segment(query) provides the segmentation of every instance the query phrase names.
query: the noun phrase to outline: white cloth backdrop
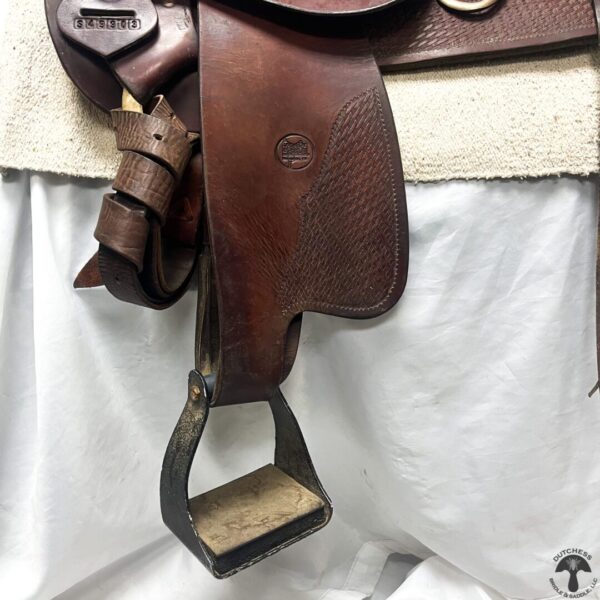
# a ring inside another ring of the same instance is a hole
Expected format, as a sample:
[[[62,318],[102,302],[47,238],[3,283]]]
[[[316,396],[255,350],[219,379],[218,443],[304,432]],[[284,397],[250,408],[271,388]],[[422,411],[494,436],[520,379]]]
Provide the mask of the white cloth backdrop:
[[[378,320],[354,321],[307,314],[298,361],[284,390],[301,424],[319,474],[335,505],[335,519],[321,532],[227,581],[214,581],[161,523],[158,498],[159,471],[165,446],[185,400],[187,371],[193,366],[194,292],[167,312],[154,312],[114,301],[104,289],[74,291],[70,282],[95,247],[92,235],[104,184],[20,173],[0,183],[0,597],[10,600],[160,600],[209,598],[213,600],[359,600],[371,594],[388,554],[396,552],[427,558],[390,597],[396,600],[540,599],[554,597],[550,576],[566,587],[566,574],[554,574],[553,556],[564,548],[579,547],[593,555],[591,576],[600,574],[600,398],[585,395],[595,381],[594,290],[596,192],[594,182],[566,179],[531,182],[458,182],[408,186],[411,258],[407,291],[396,308]],[[264,406],[254,405],[213,410],[194,470],[193,494],[268,462],[273,448],[271,417]],[[384,597],[393,591],[412,564],[401,559],[388,562]]]

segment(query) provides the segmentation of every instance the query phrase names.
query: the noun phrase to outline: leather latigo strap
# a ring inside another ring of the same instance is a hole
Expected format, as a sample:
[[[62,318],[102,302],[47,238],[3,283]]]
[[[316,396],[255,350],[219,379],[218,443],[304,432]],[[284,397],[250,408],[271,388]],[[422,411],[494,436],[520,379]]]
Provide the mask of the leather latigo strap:
[[[113,110],[112,114],[119,150],[123,151],[123,158],[113,186],[115,192],[104,196],[95,235],[100,244],[98,254],[84,269],[76,281],[76,287],[101,281],[114,296],[125,301],[157,309],[166,308],[178,299],[185,290],[192,275],[197,253],[197,233],[202,201],[202,157],[198,152],[192,157],[199,136],[188,132],[164,98],[158,96],[149,114],[127,110]],[[94,277],[93,272],[97,267],[100,277]]]

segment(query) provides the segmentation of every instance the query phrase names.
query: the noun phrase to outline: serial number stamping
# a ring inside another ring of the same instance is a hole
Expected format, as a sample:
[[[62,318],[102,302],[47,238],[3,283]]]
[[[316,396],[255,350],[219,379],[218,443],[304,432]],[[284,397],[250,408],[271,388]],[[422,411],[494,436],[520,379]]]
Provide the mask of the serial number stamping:
[[[141,26],[141,23],[139,19],[126,17],[116,17],[106,18],[91,17],[87,18],[77,18],[74,22],[74,28],[79,30],[86,29],[120,31],[139,30]]]

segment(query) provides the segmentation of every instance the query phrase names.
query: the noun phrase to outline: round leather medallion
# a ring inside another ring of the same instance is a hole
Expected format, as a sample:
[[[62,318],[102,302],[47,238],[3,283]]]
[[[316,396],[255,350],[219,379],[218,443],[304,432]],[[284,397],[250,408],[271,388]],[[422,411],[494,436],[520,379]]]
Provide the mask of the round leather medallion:
[[[293,170],[302,169],[306,167],[312,162],[314,155],[314,150],[312,142],[305,136],[297,134],[290,134],[281,139],[277,145],[276,150],[276,154],[280,162],[286,167]]]

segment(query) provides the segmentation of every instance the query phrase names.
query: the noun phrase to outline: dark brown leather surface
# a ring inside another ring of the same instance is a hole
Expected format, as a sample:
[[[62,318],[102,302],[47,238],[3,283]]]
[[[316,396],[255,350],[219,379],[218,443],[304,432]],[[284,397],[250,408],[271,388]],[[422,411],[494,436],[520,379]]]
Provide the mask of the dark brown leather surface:
[[[100,244],[110,248],[114,252],[134,265],[138,272],[142,271],[145,251],[149,230],[149,224],[146,218],[146,211],[141,207],[122,198],[118,198],[115,194],[105,194],[103,201],[97,226],[94,235]]]
[[[197,70],[197,36],[192,13],[188,0],[172,0],[168,3],[156,3],[156,9],[160,25],[156,34],[140,47],[113,60],[110,64],[119,82],[130,91],[133,96],[143,103],[148,102],[154,94],[163,93],[167,84]],[[181,112],[179,107],[173,103],[178,112]]]
[[[189,131],[199,132],[199,107],[197,103],[197,95],[191,95],[189,90],[197,90],[196,60],[197,56],[197,41],[194,45],[194,55],[189,57],[183,52],[178,51],[181,62],[175,65],[170,57],[166,57],[158,64],[150,68],[148,64],[134,59],[138,50],[132,49],[130,54],[115,57],[113,67],[98,55],[69,40],[61,34],[57,19],[57,10],[62,0],[45,0],[46,14],[49,31],[59,59],[72,81],[88,99],[102,109],[108,112],[121,106],[123,85],[125,81],[145,96],[157,87],[157,71],[164,73],[163,63],[173,69],[174,77],[162,82],[160,93],[167,97],[176,114],[180,115]],[[160,37],[150,36],[144,39],[143,51],[155,52],[155,45],[159,52],[166,44]],[[175,0],[167,3],[177,15],[175,21],[181,21],[182,2],[189,9],[189,0]],[[159,9],[157,13],[160,20],[165,17],[165,12]],[[180,42],[171,42],[180,48],[184,45]],[[191,63],[193,72],[186,73]],[[187,29],[188,34],[196,35],[194,31]],[[139,72],[143,73],[142,80],[138,79]],[[163,24],[159,24],[159,31]]]
[[[80,271],[76,277],[73,284],[75,289],[99,287],[103,285],[102,277],[100,272],[98,252],[96,252],[88,261]]]
[[[157,12],[153,0],[127,0],[127,7],[122,4],[118,6],[112,5],[104,0],[86,0],[84,4],[79,0],[63,0],[57,8],[57,17],[58,25],[63,35],[104,59],[124,51],[150,36],[156,31],[158,24]]]
[[[157,217],[162,225],[165,223],[176,184],[176,180],[169,170],[156,162],[138,153],[126,151],[123,155],[121,164],[113,185],[114,190],[132,198],[149,208]]]
[[[192,151],[190,141],[194,140],[184,131],[165,120],[151,115],[121,110],[113,110],[112,114],[118,150],[136,152],[148,157],[169,169],[174,177],[179,180],[190,158]]]
[[[366,317],[379,315],[394,305],[405,286],[408,257],[407,224],[401,167],[393,120],[381,77],[365,39],[322,37],[292,26],[299,20],[276,23],[273,12],[264,11],[262,16],[250,15],[219,2],[201,2],[199,7],[202,128],[206,201],[218,307],[220,349],[213,363],[218,365],[214,404],[225,404],[263,400],[272,395],[284,376],[286,334],[294,315],[309,310],[350,317]],[[290,168],[289,157],[302,157],[301,168]],[[293,141],[280,157],[281,142],[291,136]],[[294,145],[303,143],[303,153]]]
[[[598,33],[594,5],[599,0],[500,0],[497,7],[482,14],[466,15],[453,12],[442,7],[437,0],[405,0],[397,6],[391,6],[373,14],[356,17],[368,28],[372,48],[378,64],[386,71],[391,71],[446,62],[480,59],[517,53],[532,53],[563,47],[595,43]],[[108,111],[121,105],[122,84],[130,85],[130,91],[144,101],[157,90],[161,80],[163,86],[159,91],[166,95],[177,114],[181,115],[190,131],[200,131],[196,111],[190,110],[189,92],[192,75],[182,78],[194,64],[197,58],[195,46],[191,55],[190,37],[195,34],[186,24],[184,0],[169,3],[167,10],[158,9],[159,31],[181,26],[176,35],[149,36],[129,53],[108,63],[63,37],[58,28],[56,13],[60,0],[45,0],[49,27],[57,52],[68,74],[81,91],[95,104]],[[171,44],[176,51],[164,52]],[[168,76],[169,72],[175,76],[172,82]]]
[[[108,194],[104,200],[95,235],[100,244],[97,261],[90,260],[76,279],[76,288],[101,280],[112,294],[122,300],[157,309],[166,308],[178,299],[185,290],[191,278],[197,253],[198,228],[202,205],[203,181],[202,157],[198,152],[191,158],[198,139],[197,134],[190,134],[163,96],[158,97],[151,107],[151,114],[120,110],[112,111],[118,147],[123,150],[123,159],[113,187],[118,194]]]
[[[479,14],[467,15],[446,9],[436,0],[408,0],[370,18],[370,40],[378,64],[386,71],[471,59],[525,52],[529,53],[564,46],[595,43],[598,31],[592,0],[501,0],[491,9]]]
[[[165,227],[161,227],[157,219],[150,219],[150,229],[143,251],[144,260],[141,271],[114,243],[101,244],[98,253],[98,266],[102,282],[113,295],[120,300],[149,308],[161,310],[169,307],[177,301],[187,289],[193,275],[197,254],[197,237],[199,215],[201,211],[202,197],[202,158],[200,154],[195,154],[192,159],[180,186],[175,193],[171,209]],[[85,274],[87,279],[94,281],[94,274]]]

